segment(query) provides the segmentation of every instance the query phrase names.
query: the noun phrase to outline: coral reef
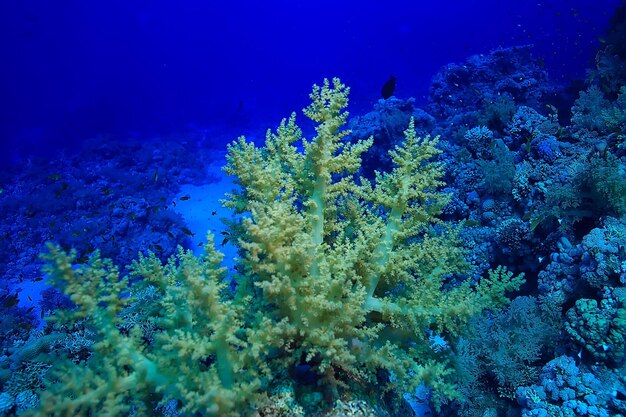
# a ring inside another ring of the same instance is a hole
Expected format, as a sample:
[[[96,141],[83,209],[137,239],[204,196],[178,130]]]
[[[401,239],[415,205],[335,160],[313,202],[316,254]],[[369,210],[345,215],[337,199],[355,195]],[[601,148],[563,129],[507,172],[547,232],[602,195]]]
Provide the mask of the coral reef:
[[[602,384],[593,374],[581,371],[577,366],[573,358],[566,356],[561,356],[547,363],[542,370],[540,378],[540,384],[526,387],[519,387],[517,393],[519,402],[524,408],[522,417],[545,417],[558,415],[566,417],[583,416],[605,417],[614,416],[610,409],[608,393],[602,388]]]
[[[489,104],[497,103],[500,110],[506,106],[504,97],[510,100],[509,109],[514,109],[515,105],[523,105],[538,108],[545,106],[546,100],[555,95],[556,89],[548,80],[547,73],[538,66],[537,60],[532,57],[532,47],[528,45],[511,48],[503,48],[484,55],[474,55],[461,64],[449,64],[433,77],[428,112],[440,120],[444,120],[457,126],[471,126],[477,124],[483,124],[492,129],[498,129],[507,124],[512,113],[508,111],[493,112],[493,116],[479,115]],[[477,116],[483,119],[478,121]]]
[[[0,415],[76,415],[365,416],[392,417],[407,416],[626,416],[626,63],[624,5],[614,19],[587,80],[563,89],[551,81],[531,46],[503,48],[448,65],[435,75],[428,103],[419,109],[416,99],[392,97],[376,102],[370,112],[350,118],[346,111],[349,89],[335,79],[314,88],[303,126],[315,125],[315,133],[307,139],[292,114],[262,140],[240,138],[228,147],[225,170],[238,187],[221,201],[232,214],[216,247],[210,234],[203,256],[193,256],[187,227],[171,208],[180,182],[212,181],[204,172],[202,153],[168,141],[115,143],[100,139],[90,143],[82,155],[32,165],[0,187],[0,275],[7,278],[0,283]],[[34,300],[19,286],[46,281],[55,285]],[[46,270],[41,275],[38,255],[47,239],[55,239],[45,256]],[[218,246],[226,253],[231,245],[238,252],[227,268]],[[37,317],[47,318],[37,329]]]

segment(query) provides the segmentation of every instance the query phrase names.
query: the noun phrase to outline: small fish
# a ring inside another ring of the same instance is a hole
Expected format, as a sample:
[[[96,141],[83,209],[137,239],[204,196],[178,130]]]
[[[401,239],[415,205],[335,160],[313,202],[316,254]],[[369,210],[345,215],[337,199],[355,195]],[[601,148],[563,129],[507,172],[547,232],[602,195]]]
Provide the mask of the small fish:
[[[204,243],[203,242],[199,242],[197,246],[200,247],[204,245]]]
[[[153,244],[153,247],[158,251],[163,251],[163,247],[157,244]]]
[[[175,206],[176,206],[176,201],[172,201],[172,205]]]
[[[16,291],[15,295],[7,297],[3,303],[2,306],[5,308],[9,308],[14,306],[18,304],[19,301],[18,294]]]
[[[183,195],[185,196],[181,196],[179,199],[179,200],[184,201],[188,200],[192,197],[189,195]]]
[[[26,310],[26,314],[27,314],[33,311],[35,307],[36,306],[32,306],[30,307]]]
[[[156,182],[158,181],[158,170],[155,170],[154,177],[153,176],[154,182]]]
[[[43,319],[45,314],[43,309],[41,309],[40,318]]]
[[[38,282],[43,280],[44,279],[43,276],[39,276],[34,279],[33,280],[34,282]]]
[[[391,75],[389,80],[383,85],[381,92],[383,99],[387,99],[391,97],[394,93],[396,85],[396,77],[392,75]]]
[[[544,257],[538,256],[538,259],[539,263],[543,262]]]
[[[32,299],[28,294],[27,296],[28,300],[32,302],[33,300]]]
[[[52,174],[47,177],[50,180],[55,181],[59,181],[57,180],[61,179],[61,175],[59,174]]]
[[[220,234],[226,236],[230,236],[230,232],[226,231],[222,231],[221,233],[220,231]]]
[[[229,237],[225,237],[221,243],[221,247],[222,246],[226,245],[229,241],[230,239]]]
[[[607,40],[603,36],[599,35],[598,37],[598,41],[603,44],[606,44]]]
[[[211,212],[212,217],[213,216],[217,214],[217,210],[216,212],[215,210]]]
[[[191,230],[186,227],[182,227],[180,230],[184,233],[190,236],[194,236],[195,235]]]
[[[169,237],[172,239],[173,239],[175,238],[174,234],[169,231],[166,232],[166,233],[168,236]]]

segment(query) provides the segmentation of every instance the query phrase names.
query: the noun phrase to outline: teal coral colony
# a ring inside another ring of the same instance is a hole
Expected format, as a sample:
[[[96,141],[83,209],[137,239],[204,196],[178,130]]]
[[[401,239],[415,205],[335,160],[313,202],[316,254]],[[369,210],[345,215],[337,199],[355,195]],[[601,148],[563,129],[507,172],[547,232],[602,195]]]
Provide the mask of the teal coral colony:
[[[316,137],[304,139],[294,115],[283,121],[275,132],[268,131],[263,148],[241,138],[229,146],[225,172],[234,177],[237,187],[222,203],[241,215],[229,232],[239,251],[234,276],[229,275],[209,233],[204,255],[198,256],[182,249],[165,264],[153,254],[138,257],[125,276],[111,262],[94,253],[86,264],[76,264],[76,256],[50,244],[45,259],[50,280],[68,295],[77,308],[59,312],[52,318],[57,326],[86,326],[96,339],[86,363],[55,358],[50,387],[42,394],[40,408],[31,415],[81,415],[116,416],[134,413],[145,415],[174,401],[182,415],[239,416],[270,406],[275,388],[294,384],[293,369],[305,367],[316,381],[308,393],[302,393],[296,401],[319,397],[317,408],[355,393],[380,395],[389,390],[397,395],[414,392],[421,384],[431,388],[438,399],[458,397],[447,350],[433,346],[434,334],[443,345],[453,346],[471,318],[484,311],[507,304],[505,293],[518,289],[524,280],[498,267],[473,286],[468,281],[444,288],[446,277],[469,271],[457,239],[458,228],[445,225],[438,217],[450,197],[441,191],[443,166],[436,161],[438,138],[417,137],[413,120],[406,128],[404,141],[390,152],[393,168],[371,180],[357,177],[362,155],[372,144],[372,138],[352,143],[344,141],[349,89],[336,78],[314,87],[305,115],[316,124]]]

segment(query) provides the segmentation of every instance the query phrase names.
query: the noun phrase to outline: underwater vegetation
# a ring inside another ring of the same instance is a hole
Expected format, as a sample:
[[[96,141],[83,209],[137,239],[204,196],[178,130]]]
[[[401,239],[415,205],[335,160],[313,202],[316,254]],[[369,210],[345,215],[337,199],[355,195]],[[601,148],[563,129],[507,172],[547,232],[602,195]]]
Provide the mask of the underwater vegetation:
[[[51,368],[52,382],[42,396],[39,412],[48,415],[120,415],[132,412],[144,413],[171,400],[181,405],[180,413],[224,416],[246,414],[264,406],[262,393],[278,383],[289,384],[282,371],[304,366],[315,381],[308,396],[331,402],[339,398],[346,387],[363,390],[378,385],[382,391],[399,385],[410,392],[425,383],[439,397],[454,398],[459,396],[450,380],[446,349],[433,347],[435,336],[453,343],[472,316],[507,304],[505,293],[518,289],[523,279],[498,267],[472,287],[469,282],[443,290],[445,277],[467,268],[453,230],[434,227],[448,196],[437,191],[443,171],[442,165],[428,160],[436,154],[437,138],[417,138],[412,122],[407,128],[405,142],[391,152],[394,170],[378,176],[375,183],[354,180],[360,164],[359,157],[373,141],[343,144],[348,89],[337,79],[315,88],[305,115],[318,124],[314,139],[304,140],[293,116],[283,121],[275,133],[268,133],[263,149],[241,139],[230,146],[225,171],[234,176],[241,189],[227,196],[224,205],[245,216],[230,233],[236,234],[240,256],[233,294],[228,292],[221,254],[214,249],[212,236],[202,258],[182,250],[164,265],[154,254],[139,257],[125,278],[112,263],[95,253],[86,264],[76,266],[76,255],[50,245],[45,270],[51,282],[67,293],[77,308],[58,312],[53,323],[71,328],[80,324],[91,330],[95,341],[86,364],[69,361]],[[65,335],[51,333],[47,338],[61,338]],[[124,323],[130,314],[134,323]],[[302,141],[302,153],[295,145]]]
[[[218,155],[164,139],[151,143],[94,141],[80,154],[30,166],[12,178],[3,178],[0,190],[0,274],[5,278],[0,285],[0,416],[462,416],[473,417],[626,416],[626,52],[626,24],[615,17],[584,84],[576,92],[551,80],[530,45],[502,48],[444,66],[434,77],[427,105],[419,107],[415,99],[394,96],[395,76],[382,89],[383,96],[367,114],[347,115],[349,88],[335,78],[313,87],[304,123],[297,124],[295,112],[258,142],[241,136],[226,148],[224,172],[234,180],[234,190],[214,197],[233,215],[224,219],[227,229],[220,233],[209,232],[201,255],[189,240],[196,232],[174,208],[195,196],[179,193],[184,183],[205,184],[218,181],[204,170]],[[36,299],[26,286],[48,284]],[[225,262],[228,245],[237,251],[230,268]],[[311,122],[316,129],[309,138],[300,127]]]

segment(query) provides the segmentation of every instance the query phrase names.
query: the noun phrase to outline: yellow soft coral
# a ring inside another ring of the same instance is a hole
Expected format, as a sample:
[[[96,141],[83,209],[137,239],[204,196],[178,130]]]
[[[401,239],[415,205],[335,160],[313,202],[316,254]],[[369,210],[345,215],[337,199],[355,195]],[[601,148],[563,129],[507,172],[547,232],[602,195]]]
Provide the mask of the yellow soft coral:
[[[88,362],[78,366],[68,362],[58,362],[50,380],[57,381],[42,393],[40,408],[35,415],[120,416],[135,412],[140,415],[150,415],[157,404],[170,400],[181,401],[181,411],[189,415],[237,416],[249,409],[261,386],[261,378],[269,372],[266,362],[260,359],[260,338],[255,329],[244,329],[240,319],[246,300],[242,298],[236,306],[229,298],[224,281],[225,268],[219,266],[223,256],[213,249],[213,240],[210,234],[205,256],[198,258],[189,251],[182,250],[164,266],[152,253],[149,257],[142,257],[131,267],[131,294],[127,294],[128,282],[111,263],[94,254],[87,265],[71,266],[76,262],[75,253],[65,254],[57,246],[49,245],[47,272],[52,282],[66,291],[77,306],[74,310],[56,313],[55,321],[63,323],[87,319],[91,329],[98,338]],[[148,305],[150,318],[157,328],[153,343],[147,345],[139,323],[127,334],[118,327],[124,308],[138,301],[137,296],[149,287],[153,296]]]
[[[351,144],[344,142],[348,90],[338,79],[313,87],[312,104],[303,112],[317,124],[315,137],[311,141],[304,140],[293,116],[282,122],[276,133],[268,132],[264,148],[259,148],[242,138],[229,147],[227,173],[234,176],[242,191],[230,194],[224,204],[244,214],[238,242],[244,252],[242,263],[248,278],[259,290],[257,302],[262,303],[265,313],[280,321],[283,337],[295,354],[283,357],[285,365],[294,365],[303,357],[331,382],[336,383],[338,371],[372,381],[379,369],[393,370],[399,382],[409,390],[424,381],[450,394],[453,389],[444,382],[444,363],[427,346],[428,331],[441,332],[451,338],[458,334],[469,317],[502,302],[504,292],[518,287],[521,281],[506,275],[493,275],[475,292],[468,283],[447,291],[442,290],[444,276],[465,267],[460,249],[454,245],[454,233],[433,233],[432,228],[449,197],[437,191],[442,184],[443,165],[428,161],[440,152],[436,147],[438,138],[417,138],[412,121],[405,134],[406,141],[390,153],[395,167],[390,173],[378,174],[374,184],[354,177],[361,164],[360,156],[372,145],[372,139]]]

